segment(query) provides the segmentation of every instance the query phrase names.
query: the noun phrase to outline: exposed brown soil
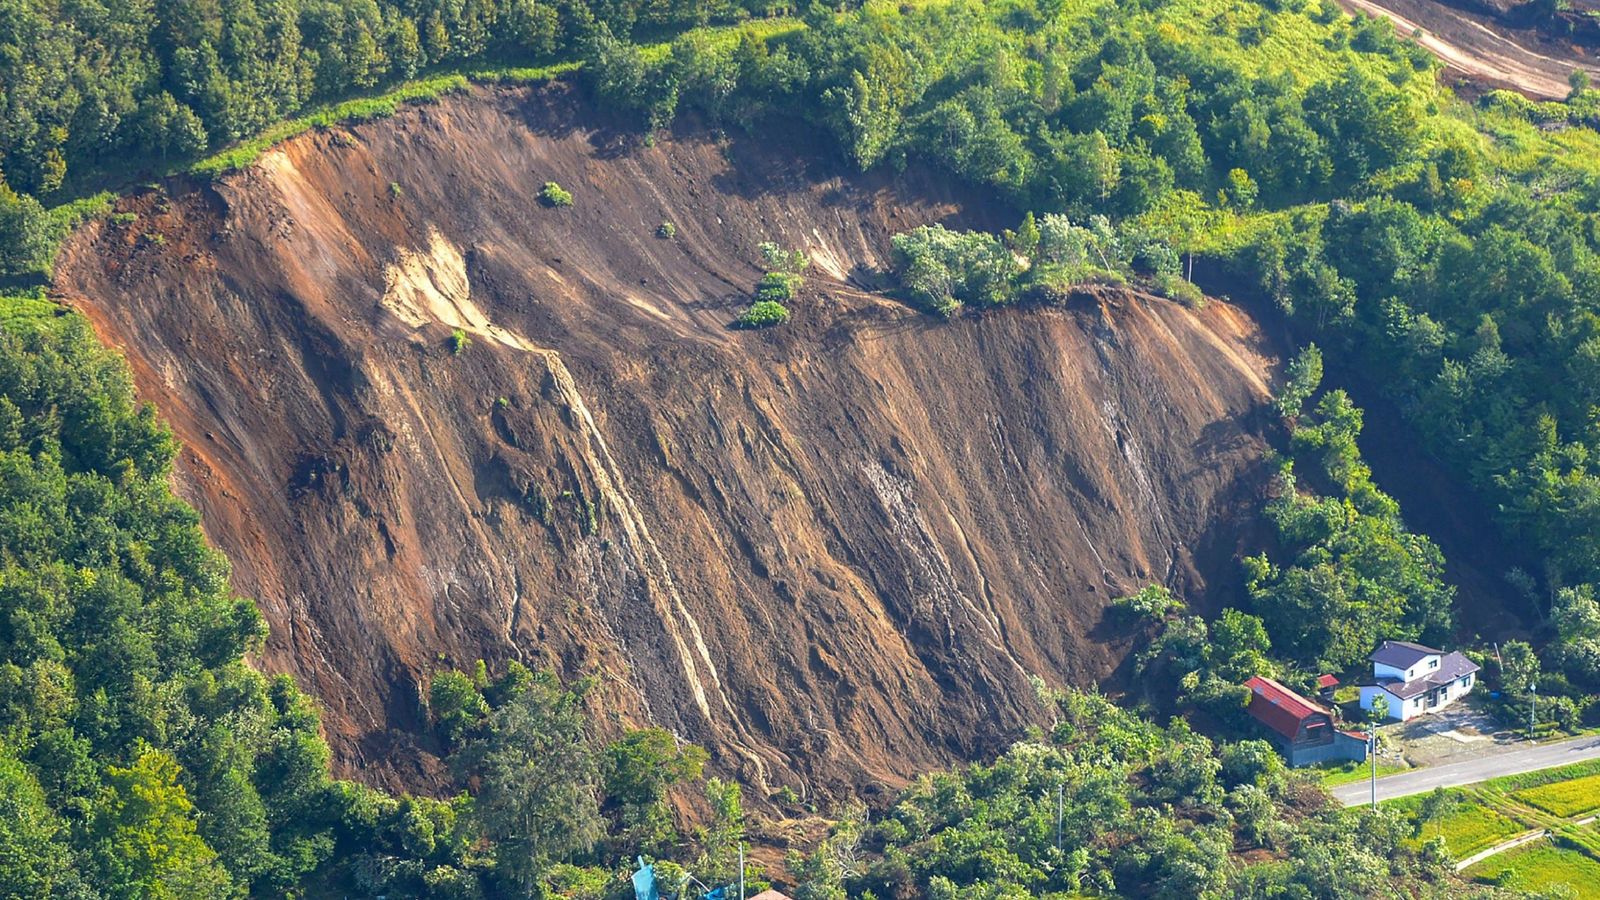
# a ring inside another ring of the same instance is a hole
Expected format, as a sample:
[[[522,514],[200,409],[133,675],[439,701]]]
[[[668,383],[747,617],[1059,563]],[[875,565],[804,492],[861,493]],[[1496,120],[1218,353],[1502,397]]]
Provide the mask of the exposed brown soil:
[[[273,628],[260,662],[295,676],[322,701],[339,771],[381,784],[427,788],[435,783],[419,725],[428,674],[481,657],[598,676],[596,707],[614,724],[655,722],[712,748],[714,764],[758,789],[790,784],[803,794],[889,782],[995,748],[1038,717],[1027,676],[1088,685],[1110,677],[1136,640],[1104,617],[1107,600],[1151,580],[1169,583],[1209,610],[1237,586],[1236,554],[1259,503],[1271,353],[1248,316],[1220,301],[1198,311],[1124,291],[1086,296],[1067,309],[1013,310],[944,323],[861,289],[885,263],[890,234],[930,220],[1000,225],[981,203],[927,176],[855,177],[798,150],[803,133],[758,144],[687,130],[650,147],[631,145],[559,89],[477,91],[380,122],[304,136],[212,186],[178,181],[123,202],[137,222],[88,226],[62,252],[56,289],[130,358],[140,391],[159,406],[184,442],[175,481],[233,563],[236,590],[259,600]],[[807,250],[817,262],[790,324],[760,333],[729,329],[759,274],[757,244],[768,239]],[[532,198],[547,179],[575,194],[573,209],[543,209]],[[473,341],[460,355],[448,348],[457,327]],[[675,240],[653,235],[662,220],[676,223]]]
[[[1416,40],[1444,63],[1448,75],[1482,86],[1515,89],[1537,99],[1562,99],[1569,93],[1568,75],[1576,68],[1587,69],[1592,76],[1600,75],[1600,60],[1593,49],[1600,35],[1591,24],[1559,35],[1547,28],[1533,28],[1524,11],[1530,4],[1513,4],[1500,0],[1338,0],[1347,11],[1360,15],[1384,15],[1391,20],[1398,35]]]

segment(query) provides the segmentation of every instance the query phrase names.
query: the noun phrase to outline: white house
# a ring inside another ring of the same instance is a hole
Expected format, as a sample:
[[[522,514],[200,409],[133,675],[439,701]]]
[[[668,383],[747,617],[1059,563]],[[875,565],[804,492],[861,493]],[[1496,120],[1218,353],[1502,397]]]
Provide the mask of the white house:
[[[1360,707],[1370,711],[1376,698],[1382,695],[1388,701],[1389,719],[1401,721],[1444,708],[1471,691],[1480,667],[1457,651],[1446,652],[1409,642],[1385,640],[1369,658],[1373,664],[1373,680],[1360,686]]]

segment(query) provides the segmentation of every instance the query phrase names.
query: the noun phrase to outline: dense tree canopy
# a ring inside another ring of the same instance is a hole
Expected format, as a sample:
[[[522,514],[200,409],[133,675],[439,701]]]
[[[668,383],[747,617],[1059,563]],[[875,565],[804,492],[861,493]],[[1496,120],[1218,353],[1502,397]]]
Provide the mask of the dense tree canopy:
[[[503,59],[522,61],[548,57],[561,47],[572,53],[598,22],[625,38],[638,30],[688,27],[765,11],[725,0],[649,3],[633,0],[299,0],[6,0],[0,8],[0,170],[14,189],[44,197],[97,167],[186,156],[247,137],[311,104],[416,76],[423,69]]]
[[[828,841],[793,867],[807,876],[796,896],[807,899],[862,896],[993,897],[1117,895],[1168,898],[1253,897],[1349,898],[1387,896],[1460,896],[1465,888],[1451,878],[1437,846],[1414,847],[1409,824],[1398,811],[1345,810],[1332,805],[1321,790],[1287,771],[1274,750],[1262,740],[1219,746],[1177,720],[1163,729],[1089,693],[1044,691],[1057,722],[1048,734],[1017,744],[992,763],[922,778],[884,815],[866,826],[846,810]],[[1249,851],[1251,863],[1242,863],[1235,852]]]
[[[6,869],[8,896],[67,896],[76,877],[113,896],[226,896],[250,886],[288,888],[328,855],[328,830],[307,814],[309,797],[327,781],[326,753],[305,700],[283,679],[269,680],[243,664],[242,655],[260,639],[265,629],[253,605],[228,593],[226,561],[205,546],[194,512],[171,495],[166,481],[175,444],[149,408],[136,406],[122,363],[96,346],[81,319],[40,316],[0,328],[0,743],[5,803],[19,809],[13,844],[1,852],[31,855]]]
[[[1180,255],[1219,259],[1351,368],[1368,368],[1436,453],[1482,493],[1544,565],[1514,579],[1533,614],[1548,617],[1544,654],[1512,641],[1495,667],[1507,690],[1600,691],[1600,465],[1600,178],[1596,94],[1579,90],[1568,104],[1536,104],[1496,91],[1471,109],[1438,90],[1428,56],[1378,21],[1345,18],[1331,2],[1036,0],[811,6],[795,30],[691,30],[788,9],[751,1],[513,0],[0,0],[0,276],[43,272],[67,219],[47,208],[95,183],[237,142],[316,103],[376,90],[431,69],[583,57],[583,80],[601,101],[657,128],[689,109],[717,124],[759,130],[772,116],[803,117],[859,168],[934,165],[1030,212],[1002,236],[922,228],[895,241],[906,295],[943,315],[1028,299],[1053,300],[1089,280],[1130,281],[1194,302]],[[583,713],[583,687],[519,669],[439,674],[429,691],[434,739],[450,753],[461,793],[453,799],[396,798],[330,779],[314,706],[285,678],[266,679],[242,662],[264,627],[166,483],[174,443],[80,321],[34,299],[7,298],[0,325],[0,893],[24,897],[282,896],[313,888],[361,896],[600,895],[623,888],[620,868],[636,850],[683,860],[708,880],[728,879],[744,826],[738,785],[708,779],[703,828],[680,835],[666,797],[701,779],[704,755],[648,730],[603,743]],[[1089,694],[1049,695],[1057,727],[986,765],[922,779],[876,822],[852,807],[817,852],[796,859],[802,892],[999,896],[1079,890],[1158,896],[1385,896],[1455,890],[1433,848],[1412,849],[1394,817],[1331,810],[1257,741],[1218,747],[1180,722],[1161,729]],[[1438,549],[1405,527],[1355,451],[1362,416],[1341,390],[1319,392],[1321,357],[1301,357],[1277,406],[1291,424],[1287,459],[1270,510],[1279,546],[1246,563],[1249,605],[1206,622],[1159,595],[1129,605],[1160,627],[1140,667],[1177,679],[1183,698],[1220,714],[1239,707],[1238,679],[1270,668],[1343,668],[1381,637],[1439,638],[1451,626]]]

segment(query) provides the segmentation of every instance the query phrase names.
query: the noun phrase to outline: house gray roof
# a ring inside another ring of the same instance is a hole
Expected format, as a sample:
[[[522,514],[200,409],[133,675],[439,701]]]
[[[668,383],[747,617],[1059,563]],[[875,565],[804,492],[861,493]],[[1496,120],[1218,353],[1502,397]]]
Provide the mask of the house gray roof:
[[[1453,651],[1442,656],[1438,668],[1409,682],[1402,682],[1395,678],[1381,679],[1373,683],[1383,687],[1391,694],[1403,700],[1410,699],[1432,689],[1446,685],[1457,679],[1480,670],[1479,666],[1471,661],[1458,651]]]
[[[1444,651],[1409,642],[1386,640],[1368,657],[1372,662],[1405,670],[1428,655],[1440,655]]]

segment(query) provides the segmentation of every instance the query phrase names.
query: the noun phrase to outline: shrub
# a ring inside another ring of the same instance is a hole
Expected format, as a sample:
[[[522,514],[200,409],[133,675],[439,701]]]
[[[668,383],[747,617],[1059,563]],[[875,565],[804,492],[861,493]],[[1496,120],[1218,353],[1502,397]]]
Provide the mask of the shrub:
[[[434,677],[430,685],[428,702],[429,711],[440,734],[448,744],[454,744],[489,713],[488,706],[478,689],[469,677],[462,673],[452,670],[441,673]]]
[[[1150,584],[1132,595],[1117,598],[1112,601],[1112,608],[1125,611],[1138,619],[1160,620],[1184,610],[1185,606],[1184,602],[1176,597],[1164,586],[1157,584]]]
[[[1039,223],[1040,238],[1037,253],[1040,261],[1069,266],[1093,266],[1111,270],[1122,270],[1127,263],[1122,241],[1105,216],[1092,216],[1087,226],[1078,225],[1062,214],[1046,214]]]
[[[1154,284],[1157,293],[1169,299],[1180,302],[1191,308],[1200,308],[1204,306],[1205,300],[1203,293],[1196,285],[1179,275],[1163,273],[1155,277]]]
[[[781,272],[768,272],[758,284],[757,291],[757,300],[780,302],[793,300],[804,280],[798,276]]]
[[[463,353],[470,348],[472,342],[470,338],[464,330],[459,328],[454,330],[450,338],[449,343],[452,353],[458,355]]]
[[[967,303],[985,306],[1007,303],[1015,297],[1014,281],[1019,263],[996,236],[975,232],[954,232],[936,224],[897,235],[893,239],[897,269],[902,283],[914,301],[948,318]]]
[[[1178,255],[1167,242],[1146,231],[1132,230],[1125,233],[1123,241],[1128,262],[1140,271],[1149,273],[1159,280],[1165,276],[1178,276],[1181,272],[1181,262]]]
[[[570,207],[573,203],[573,195],[552,180],[544,183],[538,195],[539,202],[546,206],[553,208]]]
[[[779,245],[773,242],[763,242],[759,248],[768,269],[772,271],[796,275],[804,271],[809,265],[809,259],[802,251],[796,250],[791,251],[785,250]]]
[[[757,299],[736,321],[735,326],[742,328],[764,328],[784,323],[790,318],[790,311],[781,302]]]
[[[403,196],[404,190],[400,184],[396,182],[390,182],[388,189],[391,197],[397,199]]]
[[[655,234],[658,238],[670,240],[675,237],[677,231],[675,225],[669,221],[663,221],[658,227]]]
[[[1222,763],[1220,773],[1225,784],[1231,787],[1245,785],[1266,789],[1282,778],[1286,767],[1272,745],[1265,740],[1252,739],[1224,746],[1220,754]]]
[[[1115,286],[1124,286],[1128,280],[1119,272],[1085,264],[1074,266],[1048,265],[1038,267],[1030,273],[1026,290],[1030,299],[1053,304],[1065,303],[1082,285],[1096,284]]]

